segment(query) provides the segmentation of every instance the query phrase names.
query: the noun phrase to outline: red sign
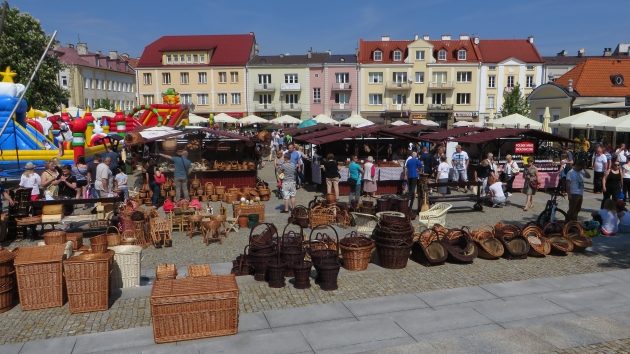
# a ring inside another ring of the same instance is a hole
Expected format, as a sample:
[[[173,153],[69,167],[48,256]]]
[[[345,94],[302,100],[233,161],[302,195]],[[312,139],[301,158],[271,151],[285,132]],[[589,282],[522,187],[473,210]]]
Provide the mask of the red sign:
[[[533,154],[534,152],[534,143],[530,141],[522,141],[515,144],[515,154]]]

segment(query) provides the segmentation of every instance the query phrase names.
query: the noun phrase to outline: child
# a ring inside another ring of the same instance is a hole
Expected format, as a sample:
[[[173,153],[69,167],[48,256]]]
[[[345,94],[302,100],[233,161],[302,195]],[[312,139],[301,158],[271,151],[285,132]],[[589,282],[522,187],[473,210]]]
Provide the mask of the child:
[[[592,213],[594,219],[600,222],[601,226],[601,232],[603,236],[614,236],[618,230],[619,219],[616,208],[615,203],[612,199],[606,199],[604,202],[603,208],[597,212]]]
[[[116,183],[116,189],[125,202],[127,200],[129,195],[128,192],[128,184],[127,186],[128,177],[123,171],[121,168],[116,168],[115,173],[116,171],[116,174],[114,178]]]

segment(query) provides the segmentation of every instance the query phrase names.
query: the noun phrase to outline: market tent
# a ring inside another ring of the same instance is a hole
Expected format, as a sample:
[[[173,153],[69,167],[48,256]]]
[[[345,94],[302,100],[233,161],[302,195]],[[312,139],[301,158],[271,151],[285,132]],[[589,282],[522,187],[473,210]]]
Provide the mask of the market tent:
[[[541,129],[543,125],[537,121],[516,113],[493,120],[493,127],[518,128],[524,128]]]
[[[482,122],[476,122],[462,121],[458,121],[454,123],[453,122],[453,127],[482,127],[484,123]]]
[[[318,124],[314,119],[309,119],[304,121],[298,125],[298,128],[304,128],[314,126]]]
[[[216,123],[229,123],[231,124],[236,123],[239,121],[237,119],[230,116],[224,113],[219,113],[213,117],[213,121]]]
[[[471,134],[457,138],[457,143],[478,144],[482,144],[496,140],[513,138],[526,137],[547,141],[572,142],[572,140],[566,138],[541,131],[542,130],[530,129],[500,128],[502,129],[487,130]]]
[[[339,124],[344,125],[349,125],[353,127],[360,126],[358,125],[366,124],[370,125],[374,123],[367,119],[366,119],[361,116],[357,114],[353,114],[353,115],[346,119],[342,120]]]
[[[348,127],[331,126],[325,125],[318,125],[316,126],[299,129],[292,133],[289,133],[293,138],[296,141],[308,142],[310,138],[311,139],[323,136],[335,134],[341,132],[348,130]],[[284,131],[288,133],[288,130]]]
[[[488,129],[485,128],[475,127],[460,127],[441,131],[433,133],[427,134],[422,135],[422,139],[426,141],[435,142],[439,142],[445,140],[449,138],[456,138],[461,137],[474,132],[484,131]]]
[[[405,122],[400,120],[398,120],[391,123],[391,125],[395,126],[400,126],[407,125],[409,124]]]
[[[360,137],[364,137],[368,136],[373,133],[377,132],[383,127],[375,125],[363,128],[345,129],[337,133],[324,135],[318,137],[308,138],[302,137],[302,140],[313,144],[320,145],[325,144],[344,139],[348,139]]]
[[[324,114],[320,114],[313,118],[317,123],[324,124],[330,124],[335,125],[339,123],[339,122],[332,118]]]
[[[356,127],[360,128],[370,126],[375,124],[372,122],[365,122],[363,123],[362,123],[356,126]]]
[[[589,129],[599,125],[610,123],[613,119],[607,116],[600,113],[588,110],[571,116],[560,119],[548,124],[551,127],[577,128],[580,129]]]
[[[269,123],[269,121],[263,118],[259,117],[255,115],[250,115],[238,120],[239,121],[237,122],[243,125],[264,124]]]
[[[271,120],[268,122],[275,124],[300,124],[303,120],[296,118],[289,115],[284,115],[277,118]]]
[[[115,113],[111,111],[104,108],[98,108],[92,111],[92,116],[94,116],[96,118],[101,118],[104,116],[110,117],[114,117],[115,115]]]
[[[193,125],[198,124],[209,123],[209,119],[192,113],[189,113],[188,115],[188,119],[189,123]]]
[[[439,127],[439,123],[435,122],[431,120],[425,119],[419,119],[420,125],[421,125],[433,127]]]
[[[609,122],[605,124],[596,125],[594,128],[597,130],[609,131],[618,132],[630,132],[630,114],[618,117]]]

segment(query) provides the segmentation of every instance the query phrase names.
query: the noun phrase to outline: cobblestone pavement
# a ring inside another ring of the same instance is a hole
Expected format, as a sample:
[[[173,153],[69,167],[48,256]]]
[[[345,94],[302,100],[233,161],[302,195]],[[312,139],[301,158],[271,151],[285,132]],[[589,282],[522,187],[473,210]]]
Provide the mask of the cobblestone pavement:
[[[629,248],[621,249],[602,249],[597,253],[571,254],[565,257],[553,256],[510,261],[504,259],[489,261],[479,259],[470,265],[450,264],[434,267],[426,267],[410,261],[404,270],[387,270],[373,264],[365,272],[349,272],[342,270],[339,277],[339,289],[331,292],[321,291],[316,285],[306,290],[296,290],[289,284],[283,289],[271,289],[265,283],[255,282],[252,277],[239,277],[241,312],[252,312],[371,297],[418,292],[436,289],[468,286],[516,280],[594,272],[630,267]],[[115,300],[109,311],[77,315],[70,315],[66,306],[61,308],[23,312],[18,306],[0,316],[0,344],[151,325],[148,298],[140,298]],[[212,263],[229,262],[242,252],[247,242],[248,230],[244,229],[230,235],[222,244],[203,245],[200,235],[191,239],[180,233],[175,233],[173,248],[155,249],[151,247],[143,250],[142,269],[152,270],[159,263],[174,263],[181,267],[193,263]],[[534,211],[523,212],[520,208],[524,200],[524,195],[516,194],[511,198],[514,204],[499,209],[485,208],[483,212],[448,213],[447,226],[453,227],[465,225],[474,228],[484,224],[493,224],[499,221],[524,223],[534,218],[543,208],[548,196],[544,193],[537,193]],[[287,215],[279,212],[280,202],[273,197],[266,205],[266,221],[275,223],[281,229],[286,223]],[[585,220],[589,211],[599,206],[599,197],[587,193],[581,215]],[[300,189],[298,193],[298,203],[307,204],[316,193]],[[271,170],[267,167],[262,172],[263,178],[270,182]],[[560,207],[566,208],[567,200],[560,200]],[[352,230],[341,229],[340,237]],[[24,240],[11,246],[30,243]],[[464,207],[471,204],[457,204]]]
[[[551,353],[566,354],[626,354],[630,353],[630,338],[624,339],[600,343],[590,345],[586,346],[576,347],[560,351],[556,351]]]

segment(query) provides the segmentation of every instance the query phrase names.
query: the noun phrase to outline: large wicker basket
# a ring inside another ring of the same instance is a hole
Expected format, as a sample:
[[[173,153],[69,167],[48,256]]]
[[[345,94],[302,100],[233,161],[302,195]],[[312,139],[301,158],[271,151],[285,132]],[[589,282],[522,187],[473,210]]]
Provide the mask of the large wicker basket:
[[[62,261],[64,257],[65,245],[48,245],[50,246],[28,247],[20,248],[14,262],[17,278],[20,302],[23,310],[31,310],[63,306],[64,301]]]
[[[177,269],[175,264],[159,264],[156,268],[156,278],[155,276],[156,281],[161,280],[176,279],[177,275]]]
[[[46,245],[66,244],[66,235],[65,231],[57,230],[52,230],[54,231],[50,231],[43,234],[44,241]]]
[[[107,252],[108,243],[108,239],[107,234],[102,234],[95,236],[90,239],[90,247],[93,253],[103,253]]]
[[[321,225],[331,225],[336,223],[336,215],[334,207],[325,207],[317,205],[310,209],[309,214],[309,221],[311,229]]]
[[[72,257],[64,262],[64,271],[68,296],[69,309],[71,313],[78,313],[100,311],[104,311],[108,309],[109,305],[109,279],[112,260],[115,252],[111,250],[105,253],[86,253]]]
[[[73,250],[75,251],[82,247],[83,245],[83,232],[69,232],[67,233],[66,234],[66,239],[67,241],[71,241],[73,244]]]
[[[133,245],[120,245],[109,248],[115,252],[111,276],[111,289],[124,288],[139,286],[140,284],[141,257],[142,247]]]
[[[367,269],[372,256],[372,253],[375,247],[375,241],[363,235],[353,232],[339,241],[339,245],[343,261],[344,268],[353,271],[359,271]]]

